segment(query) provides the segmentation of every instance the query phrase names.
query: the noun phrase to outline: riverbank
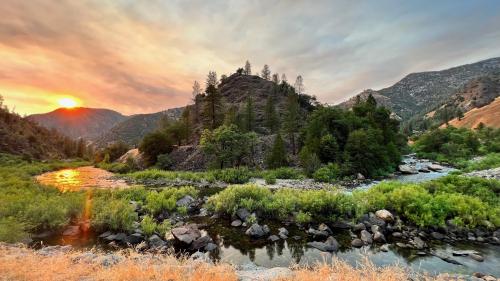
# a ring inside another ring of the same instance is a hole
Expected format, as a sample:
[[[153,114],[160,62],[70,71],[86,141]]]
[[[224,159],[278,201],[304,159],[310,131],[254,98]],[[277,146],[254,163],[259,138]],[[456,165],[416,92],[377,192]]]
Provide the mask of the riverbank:
[[[196,280],[215,281],[258,280],[262,281],[271,280],[309,281],[338,280],[382,280],[386,281],[411,280],[496,280],[489,276],[478,273],[474,276],[440,274],[439,276],[433,276],[418,274],[402,266],[377,267],[365,261],[354,267],[342,261],[338,260],[330,264],[323,263],[308,267],[276,268],[268,269],[249,264],[239,267],[232,266],[228,264],[214,264],[201,260],[185,259],[179,259],[169,255],[140,254],[132,250],[119,252],[109,253],[90,251],[76,251],[69,246],[61,247],[49,247],[35,250],[16,245],[0,243],[0,280],[16,281],[49,280],[53,281],[66,280],[110,281],[127,280],[166,280],[187,281]]]

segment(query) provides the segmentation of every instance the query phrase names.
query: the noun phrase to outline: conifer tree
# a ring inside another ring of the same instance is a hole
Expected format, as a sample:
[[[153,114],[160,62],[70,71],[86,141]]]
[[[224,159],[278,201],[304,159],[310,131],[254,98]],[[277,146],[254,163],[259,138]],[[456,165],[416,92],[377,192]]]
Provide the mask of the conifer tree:
[[[247,99],[245,109],[245,130],[249,132],[254,130],[255,117],[253,101],[252,97],[252,93],[249,93],[247,97]]]
[[[280,126],[278,113],[276,112],[275,105],[275,99],[274,95],[268,95],[268,96],[265,108],[265,125],[269,130],[272,133],[276,132],[279,128]]]
[[[244,69],[243,74],[247,75],[251,75],[252,74],[251,71],[251,65],[249,61],[247,60],[245,64],[245,65]]]
[[[214,71],[209,71],[206,82],[206,88],[208,89],[209,86],[212,86],[217,87],[218,81],[217,77],[217,73]]]
[[[279,75],[280,74],[276,73],[272,75],[272,80],[275,84],[279,84],[280,80],[279,82]]]
[[[273,169],[285,166],[287,165],[287,162],[285,145],[280,133],[278,133],[275,138],[273,145],[266,159],[266,163],[268,167],[268,168]]]
[[[261,78],[265,79],[266,80],[270,80],[271,78],[271,72],[268,65],[266,64],[265,64],[262,70],[261,74]]]
[[[300,120],[299,121],[300,115],[300,109],[298,101],[298,95],[295,93],[290,93],[287,98],[287,102],[286,106],[287,110],[285,113],[284,124],[283,124],[285,132],[287,133],[290,139],[290,142],[292,146],[292,153],[296,155],[296,148],[295,135],[299,132]]]
[[[281,83],[287,83],[287,78],[285,73],[284,72],[281,76]]]
[[[222,111],[223,107],[222,103],[222,99],[218,90],[214,85],[211,84],[207,86],[206,95],[204,99],[204,104],[203,115],[206,128],[212,129],[212,130],[216,128],[222,123],[224,114]]]
[[[304,88],[303,79],[301,75],[297,76],[294,86],[296,91],[299,95],[304,94],[305,89]]]

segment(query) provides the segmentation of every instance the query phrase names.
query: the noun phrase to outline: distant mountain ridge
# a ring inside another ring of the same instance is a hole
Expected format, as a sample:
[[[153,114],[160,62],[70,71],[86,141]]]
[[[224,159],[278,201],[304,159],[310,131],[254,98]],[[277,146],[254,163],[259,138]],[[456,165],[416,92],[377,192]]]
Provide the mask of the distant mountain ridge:
[[[438,71],[433,71],[414,73],[408,75],[392,86],[379,90],[369,90],[357,95],[363,96],[368,92],[373,94],[376,100],[384,104],[392,110],[405,121],[424,115],[447,101],[454,94],[474,79],[494,74],[500,71],[500,57],[499,57]],[[342,107],[350,107],[356,99],[356,96],[338,105]]]
[[[110,129],[118,123],[129,118],[115,111],[107,109],[100,109],[92,108],[78,107],[76,108],[60,108],[48,113],[40,114],[34,114],[27,117],[29,120],[33,121],[46,128],[54,129],[67,136],[75,139],[79,138],[83,138],[87,140],[93,140]]]

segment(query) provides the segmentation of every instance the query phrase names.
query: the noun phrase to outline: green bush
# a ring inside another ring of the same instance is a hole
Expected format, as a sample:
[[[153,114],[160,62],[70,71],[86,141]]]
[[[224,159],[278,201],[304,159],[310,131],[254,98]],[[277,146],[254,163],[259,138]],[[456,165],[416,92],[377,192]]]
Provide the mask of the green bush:
[[[276,176],[272,173],[269,173],[264,175],[265,183],[271,185],[275,184],[277,179],[276,180]]]
[[[173,162],[169,155],[170,154],[161,154],[157,156],[156,168],[157,167],[163,170],[167,170],[171,168],[173,164]]]
[[[313,178],[317,181],[320,182],[330,183],[334,182],[339,179],[340,174],[340,170],[338,164],[334,163],[329,163],[329,164],[319,169],[313,174]]]
[[[500,153],[492,153],[485,155],[481,160],[477,161],[473,161],[471,160],[466,162],[462,165],[461,166],[461,170],[464,172],[470,172],[474,171],[490,169],[500,167]]]
[[[252,175],[251,171],[246,167],[240,167],[236,168],[231,168],[211,171],[211,172],[216,180],[232,184],[241,184],[246,183],[251,179]]]
[[[4,217],[0,219],[0,240],[9,243],[13,243],[21,241],[30,235],[25,231],[26,227],[23,223],[16,219],[12,217]]]
[[[189,187],[173,188],[165,188],[159,192],[153,191],[149,192],[146,198],[145,203],[145,207],[148,212],[153,215],[157,215],[164,211],[172,212],[176,211],[181,212],[185,211],[181,208],[177,208],[176,201],[187,195],[189,195],[195,198],[198,196],[198,191],[193,187]]]
[[[141,228],[143,232],[146,236],[151,236],[156,230],[158,226],[154,220],[151,216],[146,215],[141,222]]]
[[[91,219],[91,224],[96,230],[101,231],[109,230],[118,231],[128,231],[132,229],[132,225],[138,218],[133,206],[125,199],[116,199],[111,196],[94,196],[92,204]]]

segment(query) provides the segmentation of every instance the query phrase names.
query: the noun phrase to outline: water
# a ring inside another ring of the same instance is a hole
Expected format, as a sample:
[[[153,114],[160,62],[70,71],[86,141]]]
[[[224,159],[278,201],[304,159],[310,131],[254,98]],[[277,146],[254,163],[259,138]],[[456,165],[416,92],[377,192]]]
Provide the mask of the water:
[[[479,262],[467,257],[451,257],[464,265],[450,264],[433,255],[419,256],[415,250],[401,249],[391,244],[389,252],[380,251],[379,246],[375,245],[358,249],[350,247],[351,238],[346,231],[334,230],[334,236],[341,245],[339,252],[332,254],[323,252],[307,246],[308,238],[304,230],[292,225],[286,226],[289,232],[289,239],[271,243],[265,239],[253,240],[244,234],[245,228],[235,228],[230,226],[230,222],[226,220],[211,220],[205,217],[193,217],[189,221],[201,224],[220,248],[210,255],[214,261],[225,262],[237,265],[242,265],[251,262],[259,266],[267,267],[288,266],[296,264],[303,265],[310,265],[320,262],[329,262],[336,257],[356,266],[366,258],[378,266],[397,265],[407,266],[416,271],[423,271],[433,274],[445,272],[465,274],[480,272],[500,276],[500,246],[468,243],[452,245],[439,243],[432,244],[432,250],[441,253],[451,256],[452,250],[476,250],[485,258],[485,262]],[[54,186],[63,191],[72,191],[86,189],[93,187],[106,188],[122,188],[127,186],[124,181],[116,179],[113,174],[103,170],[91,167],[82,167],[75,169],[68,169],[44,174],[37,177],[38,181],[44,184]],[[103,249],[110,249],[105,245],[99,243],[95,233],[89,232],[76,237],[71,237],[55,234],[42,239],[46,245],[72,245],[79,248],[91,248],[97,246]],[[421,173],[414,175],[399,175],[392,179],[404,182],[419,182],[433,179],[447,175],[453,168],[446,167],[440,172]],[[418,160],[413,158],[405,158],[405,162],[410,162],[416,165],[417,169],[426,166],[431,162]],[[276,234],[279,227],[283,226],[279,222],[266,222],[270,227],[272,233]],[[357,187],[365,190],[377,182]],[[210,195],[215,189],[206,189],[202,192]],[[297,241],[292,236],[301,236]]]

